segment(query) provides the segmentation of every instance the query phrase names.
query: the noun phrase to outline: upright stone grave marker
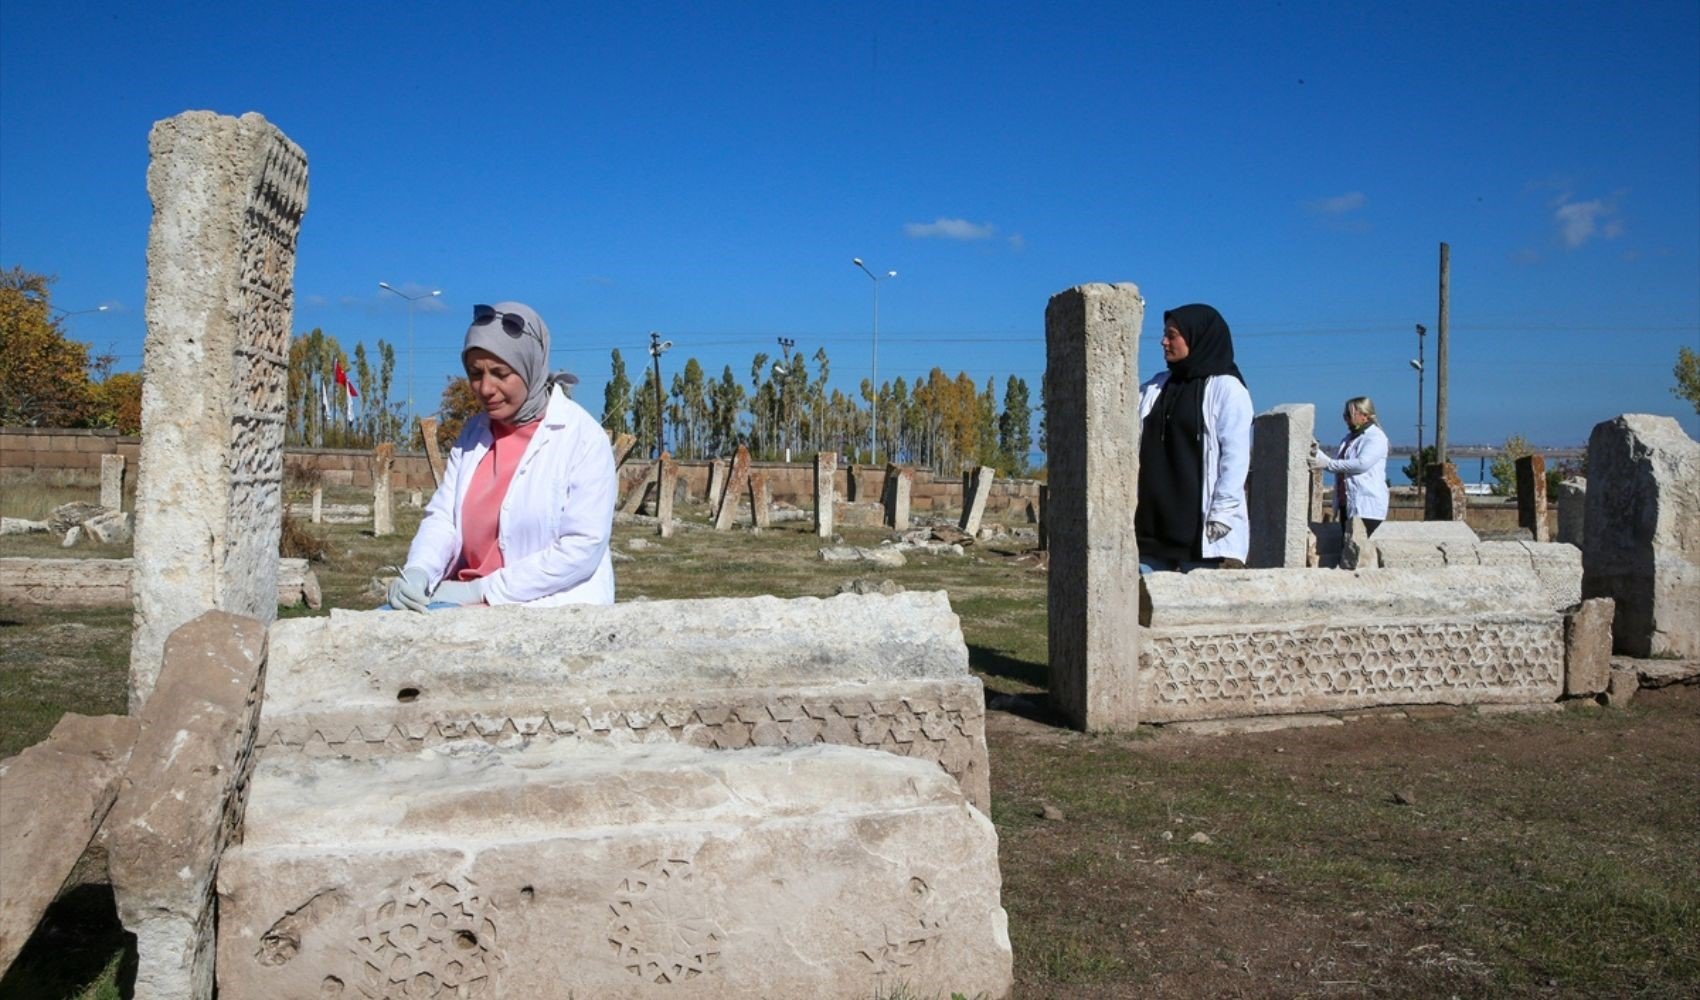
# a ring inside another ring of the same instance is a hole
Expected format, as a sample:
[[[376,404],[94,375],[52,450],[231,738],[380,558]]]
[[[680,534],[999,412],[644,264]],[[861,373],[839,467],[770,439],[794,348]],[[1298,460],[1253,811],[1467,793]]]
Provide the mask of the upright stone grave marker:
[[[1085,284],[1052,296],[1046,311],[1047,367],[1045,377],[1050,469],[1047,511],[1050,558],[1048,581],[1048,631],[1052,701],[1076,727],[1093,730],[1131,729],[1138,723],[1137,672],[1140,652],[1138,555],[1134,521],[1139,449],[1137,347],[1145,303],[1136,285]]]
[[[1530,455],[1517,458],[1515,464],[1519,527],[1530,530],[1533,542],[1546,542],[1551,540],[1548,528],[1547,495],[1544,457],[1540,455]]]
[[[316,524],[322,523],[323,515],[323,487],[321,483],[314,483],[312,494],[311,523]]]
[[[373,537],[386,537],[394,534],[393,499],[393,476],[395,449],[394,443],[384,442],[375,447],[372,462],[373,496]]]
[[[434,487],[441,485],[444,472],[444,465],[437,440],[438,421],[432,417],[419,417],[419,426],[422,440],[433,481]]]
[[[667,452],[663,452],[660,460],[656,515],[658,519],[658,533],[660,537],[671,538],[673,533],[673,511],[675,496],[675,487],[678,477],[678,466]]]
[[[716,530],[729,530],[736,515],[739,497],[748,489],[750,470],[750,457],[747,447],[739,445],[731,464],[731,468],[714,524]]]
[[[886,525],[897,531],[907,531],[910,526],[914,473],[912,468],[888,464],[886,480],[886,494],[888,505],[886,516]]]
[[[133,712],[145,701],[159,672],[165,639],[177,627],[213,608],[270,622],[276,614],[288,346],[291,331],[296,237],[306,207],[307,163],[302,150],[257,113],[232,118],[208,112],[190,112],[156,123],[150,135],[149,195],[155,209],[149,236],[140,465],[136,503],[134,615],[128,701]]]
[[[1307,549],[1310,538],[1311,472],[1308,461],[1315,430],[1315,408],[1313,404],[1282,404],[1254,417],[1247,503],[1250,517],[1250,548],[1246,565],[1251,568],[1304,568],[1307,564]]]
[[[1587,512],[1583,549],[1583,597],[1614,597],[1613,648],[1617,653],[1633,656],[1700,657],[1700,445],[1688,437],[1674,418],[1641,414],[1626,414],[1596,425],[1589,438]]]
[[[1455,463],[1433,463],[1425,468],[1427,477],[1424,519],[1430,521],[1466,521],[1467,497]]]
[[[1556,500],[1558,525],[1556,541],[1576,545],[1579,549],[1584,545],[1585,529],[1587,479],[1580,477],[1562,480],[1558,485]]]
[[[978,535],[987,502],[995,476],[995,469],[987,466],[977,466],[970,475],[965,472],[965,487],[968,491],[965,495],[963,515],[959,527],[971,536]]]
[[[817,454],[815,466],[815,526],[817,537],[828,538],[833,535],[834,528],[835,482],[837,453],[824,451]]]
[[[723,495],[729,466],[727,460],[717,458],[710,461],[709,483],[707,499],[712,515],[717,515]]]
[[[109,454],[101,456],[100,505],[111,510],[121,510],[126,459],[121,455]]]
[[[764,472],[753,472],[749,479],[749,490],[753,525],[758,528],[765,529],[771,526],[772,493],[769,481]]]

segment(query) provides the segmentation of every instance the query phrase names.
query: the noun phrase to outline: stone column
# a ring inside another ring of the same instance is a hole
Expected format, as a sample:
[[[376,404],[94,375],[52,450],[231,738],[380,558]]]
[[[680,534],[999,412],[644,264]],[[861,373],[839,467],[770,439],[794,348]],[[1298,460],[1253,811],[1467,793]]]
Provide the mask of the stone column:
[[[712,513],[717,514],[724,494],[724,489],[728,471],[728,464],[726,460],[717,458],[710,462],[708,491],[707,500]]]
[[[386,537],[394,534],[393,505],[393,478],[395,447],[393,443],[385,442],[375,446],[372,462],[373,499],[372,504],[374,537]]]
[[[1045,377],[1049,442],[1049,494],[1045,503],[1049,537],[1048,620],[1051,701],[1076,727],[1092,730],[1132,730],[1139,718],[1136,684],[1140,650],[1138,557],[1134,518],[1138,484],[1138,342],[1145,304],[1135,284],[1085,284],[1054,295],[1046,308],[1047,367]]]
[[[835,479],[837,460],[837,454],[833,452],[819,452],[816,457],[815,470],[815,526],[817,537],[830,538],[834,532]]]
[[[323,511],[323,485],[316,483],[313,488],[312,496],[311,523],[316,524],[322,523]]]
[[[1516,458],[1515,465],[1519,526],[1529,530],[1535,543],[1551,541],[1548,528],[1546,479],[1544,457],[1538,454]]]
[[[1589,439],[1587,465],[1589,475],[1583,545],[1583,597],[1614,597],[1613,649],[1630,656],[1700,657],[1700,445],[1688,437],[1674,418],[1642,414],[1625,414],[1595,426]]]
[[[1311,499],[1310,450],[1314,440],[1315,408],[1313,404],[1282,404],[1254,417],[1247,500],[1250,523],[1250,546],[1247,561],[1248,568],[1302,568],[1306,565]]]
[[[1586,501],[1586,478],[1576,477],[1560,481],[1556,500],[1558,525],[1557,541],[1583,547],[1585,534],[1584,529]]]
[[[736,515],[739,496],[747,490],[750,471],[750,458],[747,447],[740,445],[734,455],[714,524],[715,530],[727,530],[731,525]]]
[[[121,510],[125,468],[125,457],[117,454],[101,455],[100,477],[100,505],[111,510]]]
[[[1467,497],[1455,463],[1431,463],[1425,469],[1426,476],[1424,520],[1435,521],[1466,521]]]
[[[437,439],[438,421],[432,417],[419,417],[420,431],[434,487],[441,485],[444,469],[444,465]]]
[[[144,703],[158,675],[166,637],[177,627],[215,608],[270,623],[276,616],[288,348],[292,321],[296,237],[307,202],[307,163],[303,151],[257,113],[232,119],[209,112],[189,112],[154,124],[147,185],[154,212],[148,240],[141,440],[136,507],[134,614],[128,702],[133,713]]]
[[[992,467],[978,466],[973,471],[971,477],[965,474],[965,495],[963,515],[959,524],[960,529],[972,537],[978,533],[996,472]]]
[[[909,529],[911,522],[911,502],[913,490],[914,472],[911,468],[892,465],[887,470],[885,493],[888,499],[888,507],[886,513],[886,524],[894,530],[905,531]]]
[[[678,466],[666,451],[661,456],[656,510],[659,536],[665,538],[673,537],[673,514],[675,487],[678,477]]]

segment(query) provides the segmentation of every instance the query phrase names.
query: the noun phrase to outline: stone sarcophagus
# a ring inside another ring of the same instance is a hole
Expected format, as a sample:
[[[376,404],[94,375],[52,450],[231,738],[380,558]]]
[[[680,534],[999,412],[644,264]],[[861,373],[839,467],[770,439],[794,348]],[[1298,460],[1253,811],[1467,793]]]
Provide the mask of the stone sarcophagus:
[[[329,617],[280,621],[272,627],[268,687],[259,737],[266,753],[288,751],[361,757],[405,753],[467,737],[509,746],[562,739],[608,743],[680,742],[717,749],[831,743],[886,751],[934,762],[959,782],[971,804],[989,809],[982,685],[969,671],[967,649],[945,593],[937,592],[790,599],[764,598],[636,602],[607,607],[483,608],[418,615],[382,612],[333,612]]]
[[[1515,704],[1557,700],[1563,692],[1565,669],[1564,617],[1553,605],[1549,587],[1534,573],[1523,567],[1475,565],[1431,570],[1256,570],[1151,574],[1143,577],[1141,661],[1138,687],[1142,720],[1160,722],[1335,711],[1394,704]]]

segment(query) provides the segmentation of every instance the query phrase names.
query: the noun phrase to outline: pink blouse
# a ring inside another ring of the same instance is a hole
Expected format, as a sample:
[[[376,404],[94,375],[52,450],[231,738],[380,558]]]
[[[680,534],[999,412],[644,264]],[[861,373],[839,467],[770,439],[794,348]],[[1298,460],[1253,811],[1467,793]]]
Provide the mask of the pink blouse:
[[[461,531],[463,543],[455,579],[465,581],[483,578],[502,568],[504,564],[499,542],[500,511],[507,490],[531,439],[542,423],[535,420],[524,425],[511,426],[491,421],[493,441],[490,451],[481,459],[465,494],[461,511]]]

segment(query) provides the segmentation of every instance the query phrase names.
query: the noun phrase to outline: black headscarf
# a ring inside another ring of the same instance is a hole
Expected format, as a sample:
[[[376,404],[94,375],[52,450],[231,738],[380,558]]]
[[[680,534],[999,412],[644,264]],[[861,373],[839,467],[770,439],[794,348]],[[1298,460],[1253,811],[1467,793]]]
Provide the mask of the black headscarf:
[[[1152,409],[1143,422],[1140,449],[1139,495],[1136,510],[1136,533],[1140,551],[1172,560],[1200,559],[1203,533],[1203,401],[1208,377],[1228,374],[1246,383],[1235,362],[1230,330],[1217,310],[1206,304],[1189,304],[1164,313],[1165,326],[1175,325],[1189,349],[1185,359],[1167,364],[1170,375]]]

